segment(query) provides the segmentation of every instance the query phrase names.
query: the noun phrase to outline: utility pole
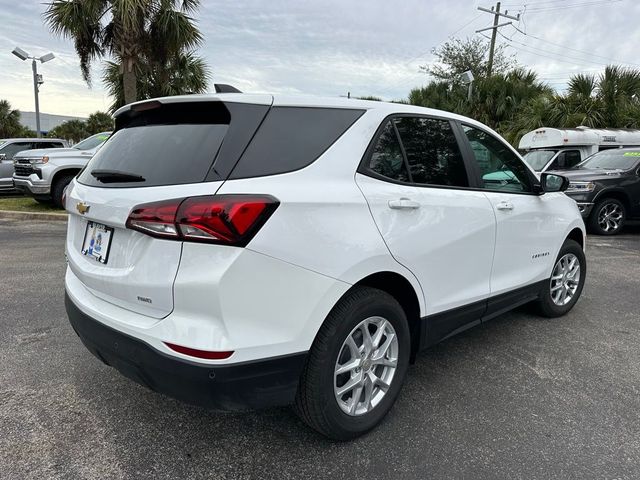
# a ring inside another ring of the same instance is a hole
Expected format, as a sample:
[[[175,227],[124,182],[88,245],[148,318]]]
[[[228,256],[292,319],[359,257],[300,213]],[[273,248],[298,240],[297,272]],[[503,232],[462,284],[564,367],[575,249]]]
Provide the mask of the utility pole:
[[[481,7],[477,7],[477,9],[484,12],[491,13],[494,15],[494,19],[493,26],[475,31],[478,33],[488,30],[492,30],[492,33],[487,71],[487,76],[491,76],[493,64],[495,45],[498,28],[512,24],[512,22],[507,22],[500,24],[498,24],[500,17],[504,17],[512,20],[519,21],[520,17],[520,13],[515,17],[508,14],[508,10],[503,13],[500,12],[501,2],[498,1],[495,7],[489,9]]]

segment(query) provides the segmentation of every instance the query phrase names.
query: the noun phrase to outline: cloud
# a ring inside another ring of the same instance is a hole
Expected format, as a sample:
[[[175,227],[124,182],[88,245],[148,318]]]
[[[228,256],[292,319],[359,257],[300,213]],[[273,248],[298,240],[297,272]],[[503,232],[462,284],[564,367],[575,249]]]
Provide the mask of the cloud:
[[[362,1],[314,0],[237,0],[232,2],[206,0],[194,17],[206,40],[199,52],[209,64],[214,82],[232,84],[244,91],[325,95],[376,95],[388,99],[405,98],[411,88],[428,82],[418,67],[434,60],[429,51],[454,33],[462,38],[474,34],[474,30],[492,24],[492,15],[477,11],[476,6],[491,6],[491,0],[404,0],[400,2],[377,0]],[[562,2],[509,1],[511,12],[524,11],[523,20],[516,24],[527,36],[510,27],[502,27],[499,40],[522,64],[539,72],[540,77],[556,88],[563,89],[570,75],[579,72],[599,72],[610,59],[634,61],[640,35],[634,21],[640,13],[639,2],[627,0],[598,3],[577,8],[566,8]],[[0,0],[3,22],[0,38],[0,98],[7,98],[16,108],[33,110],[30,66],[9,53],[17,45],[37,55],[53,50],[57,59],[38,67],[46,79],[41,91],[41,110],[52,113],[84,116],[98,109],[105,110],[110,102],[100,81],[100,62],[93,67],[94,84],[91,90],[81,78],[78,59],[70,40],[51,36],[41,17],[45,6],[37,0],[22,1]]]

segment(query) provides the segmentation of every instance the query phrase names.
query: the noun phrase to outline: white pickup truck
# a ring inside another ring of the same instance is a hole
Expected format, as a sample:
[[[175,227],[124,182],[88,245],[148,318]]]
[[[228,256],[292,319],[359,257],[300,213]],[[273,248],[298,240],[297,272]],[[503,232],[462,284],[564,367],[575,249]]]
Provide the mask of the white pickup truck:
[[[13,184],[16,189],[34,198],[40,202],[52,202],[58,206],[62,206],[62,197],[64,190],[73,178],[87,163],[99,148],[109,137],[112,132],[101,132],[85,139],[70,148],[63,148],[41,149],[21,151],[14,156],[14,165]]]

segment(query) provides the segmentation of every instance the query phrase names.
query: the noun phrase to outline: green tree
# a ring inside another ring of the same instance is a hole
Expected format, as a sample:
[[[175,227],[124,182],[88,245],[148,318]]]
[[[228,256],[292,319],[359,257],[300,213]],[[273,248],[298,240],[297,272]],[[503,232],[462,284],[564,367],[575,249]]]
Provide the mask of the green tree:
[[[599,76],[579,74],[570,78],[566,93],[562,95],[554,94],[531,100],[522,108],[514,125],[514,135],[521,135],[538,127],[574,128],[582,125],[593,128],[640,128],[640,70],[628,69],[616,66],[608,66]]]
[[[89,115],[86,121],[86,129],[88,134],[91,135],[102,132],[107,131],[113,130],[114,126],[114,122],[112,117],[108,114],[104,112],[97,111]]]
[[[142,59],[139,65],[140,73],[137,77],[137,90],[141,99],[192,93],[202,93],[206,91],[209,74],[204,61],[191,53],[179,53],[169,58],[151,60],[147,58]],[[120,66],[114,62],[106,62],[106,66],[103,76],[103,80],[110,94],[114,100],[111,106],[111,112],[126,104],[124,92],[124,86],[121,80]]]
[[[53,138],[59,138],[71,141],[75,143],[89,136],[86,122],[81,120],[74,120],[76,119],[66,121],[55,127],[49,131],[47,136]]]
[[[440,46],[432,50],[432,54],[437,58],[437,63],[421,66],[421,70],[438,80],[453,83],[458,83],[461,74],[470,70],[473,74],[475,79],[480,79],[487,76],[490,43],[484,39],[475,37],[462,40],[457,38],[446,42]],[[505,54],[505,45],[499,45],[495,47],[492,74],[504,74],[517,66],[516,57]]]
[[[482,78],[475,81],[471,101],[468,100],[467,86],[442,81],[432,82],[425,87],[413,89],[409,95],[409,102],[413,104],[453,112],[476,119],[501,132],[509,140],[513,142],[517,140],[512,131],[519,118],[519,114],[529,102],[542,96],[553,94],[553,90],[538,80],[534,72],[520,68],[516,68],[506,73]]]
[[[35,137],[36,134],[20,123],[20,112],[16,109],[12,109],[10,103],[6,100],[0,100],[0,138],[23,137]]]
[[[189,15],[195,12],[199,6],[199,0],[53,0],[48,6],[44,16],[46,22],[54,33],[73,39],[80,61],[81,70],[84,80],[91,84],[91,61],[110,56],[119,69],[123,103],[129,103],[143,98],[138,91],[138,77],[142,75],[153,76],[148,70],[155,65],[157,75],[162,67],[170,66],[168,59],[173,59],[182,54],[188,54],[202,42],[202,36]],[[177,81],[171,72],[166,72],[164,80]]]

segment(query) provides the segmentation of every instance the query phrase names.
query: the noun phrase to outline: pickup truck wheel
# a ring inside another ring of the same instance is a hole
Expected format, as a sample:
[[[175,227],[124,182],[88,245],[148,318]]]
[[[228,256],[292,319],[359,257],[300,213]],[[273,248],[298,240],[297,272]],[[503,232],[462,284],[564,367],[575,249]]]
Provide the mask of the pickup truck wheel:
[[[367,287],[357,287],[345,295],[330,312],[318,333],[311,348],[301,377],[294,408],[303,421],[323,435],[336,440],[347,440],[362,435],[377,425],[392,407],[400,391],[408,368],[410,353],[410,334],[405,314],[399,303],[387,292]]]
[[[616,199],[610,198],[605,198],[596,204],[593,209],[588,220],[589,230],[595,234],[604,235],[615,235],[621,231],[626,219],[626,211],[623,203]]]
[[[62,201],[62,197],[65,189],[73,179],[75,175],[63,175],[57,179],[51,189],[52,200],[56,207],[63,208]]]

